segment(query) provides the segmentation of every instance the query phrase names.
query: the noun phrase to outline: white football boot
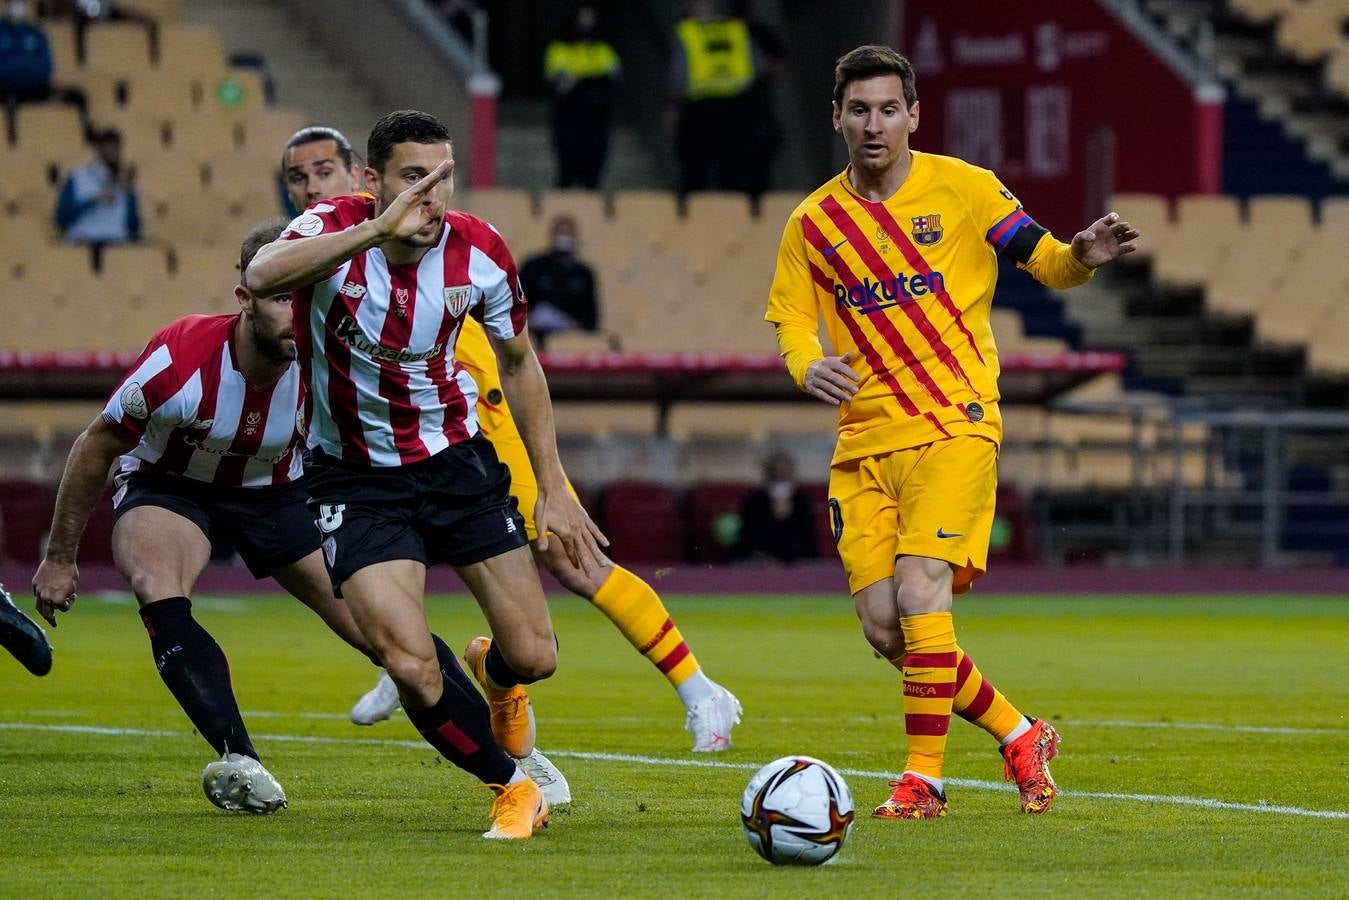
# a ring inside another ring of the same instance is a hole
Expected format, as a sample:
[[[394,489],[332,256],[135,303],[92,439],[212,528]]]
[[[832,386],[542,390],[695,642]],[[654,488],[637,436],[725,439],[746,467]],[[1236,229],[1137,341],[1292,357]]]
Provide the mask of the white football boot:
[[[731,730],[741,719],[742,707],[737,698],[723,687],[714,684],[715,689],[712,696],[696,704],[688,710],[684,728],[693,734],[694,740],[692,752],[719,752],[731,747]]]
[[[548,758],[535,748],[527,757],[514,759],[517,763],[538,786],[548,806],[554,808],[571,802],[571,792],[566,778]]]
[[[350,719],[354,724],[367,726],[390,718],[393,713],[400,708],[401,702],[396,685],[387,673],[381,670],[381,674],[375,686],[358,700],[351,710]]]
[[[284,791],[274,777],[256,760],[240,754],[226,752],[221,759],[208,763],[202,774],[202,785],[207,798],[221,809],[232,811],[240,810],[258,814],[271,814],[288,806]]]

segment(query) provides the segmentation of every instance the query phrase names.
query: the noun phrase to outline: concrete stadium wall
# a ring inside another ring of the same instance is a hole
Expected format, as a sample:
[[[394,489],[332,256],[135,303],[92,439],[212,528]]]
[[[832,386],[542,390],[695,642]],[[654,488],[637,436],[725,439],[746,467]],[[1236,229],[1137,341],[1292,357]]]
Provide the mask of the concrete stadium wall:
[[[465,77],[439,54],[431,43],[395,5],[363,0],[325,0],[293,4],[294,13],[321,39],[340,52],[345,51],[349,65],[387,101],[389,110],[415,108],[434,114],[447,124],[454,138],[456,172],[464,185],[471,167],[471,107]]]

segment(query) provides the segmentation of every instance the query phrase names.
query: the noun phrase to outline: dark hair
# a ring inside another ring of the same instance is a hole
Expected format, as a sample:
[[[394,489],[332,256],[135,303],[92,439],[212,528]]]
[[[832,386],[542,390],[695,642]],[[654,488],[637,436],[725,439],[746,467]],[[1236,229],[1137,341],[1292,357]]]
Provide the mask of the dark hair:
[[[450,132],[441,121],[431,114],[416,110],[400,110],[386,114],[373,127],[367,143],[367,164],[380,173],[390,158],[396,145],[409,142],[423,144],[451,143]]]
[[[275,241],[288,225],[288,220],[281,217],[274,217],[265,220],[253,226],[248,233],[241,244],[239,261],[240,281],[247,286],[244,280],[247,269],[256,255],[262,247]]]
[[[895,50],[884,45],[862,45],[838,58],[835,68],[834,102],[842,104],[846,86],[853,82],[891,74],[900,76],[906,106],[910,107],[917,101],[915,72],[910,62]]]
[[[284,152],[301,145],[327,140],[334,141],[343,164],[348,169],[354,164],[355,156],[353,149],[349,141],[341,132],[334,128],[326,126],[309,126],[297,132],[289,138],[283,151],[283,165],[284,163]]]

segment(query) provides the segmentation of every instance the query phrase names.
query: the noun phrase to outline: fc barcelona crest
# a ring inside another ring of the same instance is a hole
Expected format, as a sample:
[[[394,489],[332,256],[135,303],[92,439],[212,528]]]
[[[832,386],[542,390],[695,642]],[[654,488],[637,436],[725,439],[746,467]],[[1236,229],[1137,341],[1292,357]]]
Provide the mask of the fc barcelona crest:
[[[444,300],[451,317],[460,318],[469,307],[472,288],[471,286],[461,286],[444,288]]]
[[[911,233],[916,243],[920,245],[933,245],[942,239],[943,233],[940,221],[940,214],[930,214],[912,218],[913,227]]]

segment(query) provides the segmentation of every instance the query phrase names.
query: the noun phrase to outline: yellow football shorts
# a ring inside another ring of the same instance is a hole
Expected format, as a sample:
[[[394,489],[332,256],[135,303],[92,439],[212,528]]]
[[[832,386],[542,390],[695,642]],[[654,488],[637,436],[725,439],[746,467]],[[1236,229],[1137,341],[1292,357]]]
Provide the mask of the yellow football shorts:
[[[829,512],[838,550],[853,593],[894,575],[896,557],[908,555],[945,560],[955,568],[954,593],[964,593],[985,570],[995,507],[997,444],[984,438],[961,435],[918,447],[839,462],[831,468]]]
[[[519,514],[524,518],[527,537],[531,542],[538,539],[534,516],[538,497],[538,483],[523,442],[515,429],[500,428],[486,435],[493,444],[499,459],[511,470],[510,494],[517,500]],[[576,491],[568,479],[567,488],[573,497],[577,497]]]

